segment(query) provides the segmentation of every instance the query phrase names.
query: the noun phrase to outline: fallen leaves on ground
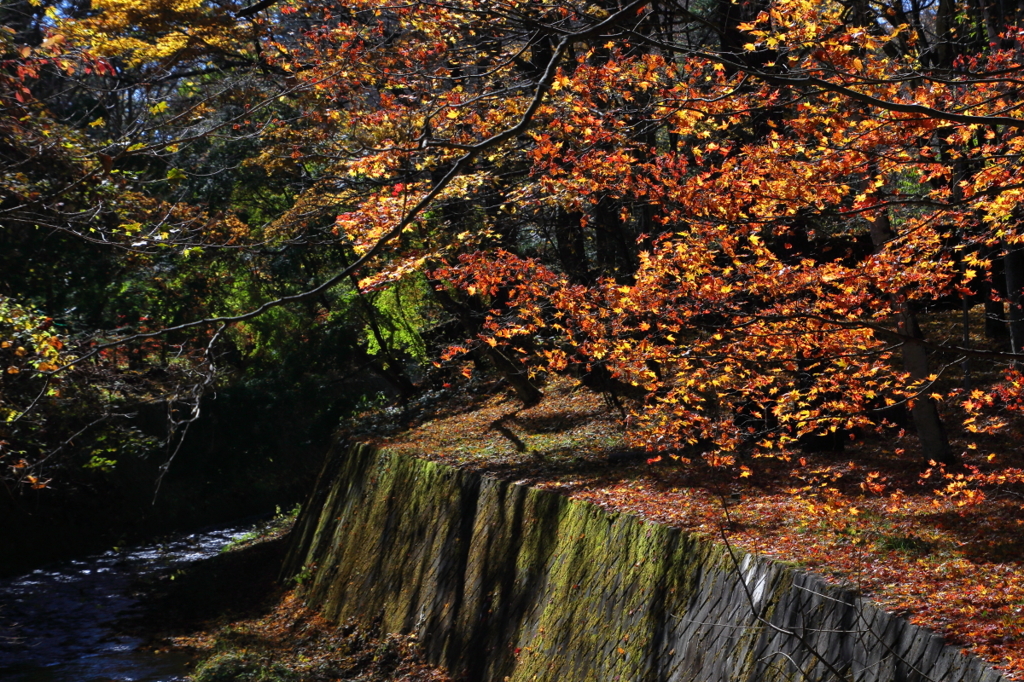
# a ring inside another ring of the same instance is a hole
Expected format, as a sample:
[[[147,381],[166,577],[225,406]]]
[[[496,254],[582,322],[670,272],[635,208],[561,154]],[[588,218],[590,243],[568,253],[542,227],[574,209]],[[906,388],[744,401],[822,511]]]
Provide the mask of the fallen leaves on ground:
[[[424,664],[415,637],[379,633],[371,628],[330,622],[305,605],[296,590],[286,590],[278,580],[278,571],[287,549],[287,535],[295,514],[279,515],[231,545],[229,550],[140,586],[144,609],[136,618],[121,624],[123,631],[147,639],[147,647],[157,651],[176,650],[194,653],[200,661],[190,678],[198,682],[220,682],[252,680],[263,682],[356,682],[448,682],[448,677],[439,669]]]
[[[197,667],[193,677],[196,682],[216,682],[221,680],[256,679],[271,682],[324,682],[342,680],[366,682],[449,682],[444,672],[423,662],[420,648],[415,638],[407,635],[381,634],[349,624],[339,627],[305,605],[293,590],[287,595],[264,617],[234,622],[216,631],[176,637],[172,641],[178,647],[187,647],[200,652],[205,658]]]
[[[544,401],[526,410],[507,396],[482,396],[378,443],[395,451],[439,461],[546,489],[720,540],[724,534],[732,545],[798,565],[859,588],[864,595],[984,659],[1013,680],[1024,680],[1024,519],[1024,492],[1017,483],[993,486],[981,500],[966,504],[962,498],[945,494],[948,484],[941,474],[922,479],[922,467],[904,452],[913,450],[910,435],[893,442],[852,441],[843,453],[785,454],[780,458],[746,459],[739,468],[712,468],[702,461],[645,455],[627,446],[617,409],[570,379],[556,379],[546,387]],[[1006,443],[991,442],[989,452],[999,452],[999,467],[1021,466],[1010,434]],[[984,471],[988,456],[967,452],[965,462]]]

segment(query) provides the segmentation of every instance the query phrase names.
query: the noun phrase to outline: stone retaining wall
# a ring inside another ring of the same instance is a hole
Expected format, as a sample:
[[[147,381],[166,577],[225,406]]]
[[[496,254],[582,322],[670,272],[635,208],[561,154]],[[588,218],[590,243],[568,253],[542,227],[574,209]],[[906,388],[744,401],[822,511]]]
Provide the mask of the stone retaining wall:
[[[703,540],[681,531],[542,491],[434,463],[358,446],[332,458],[295,529],[294,543],[286,571],[303,576],[310,600],[336,621],[379,622],[385,631],[417,633],[432,663],[444,665],[458,678],[499,682],[504,680],[756,682],[772,680],[994,682],[1004,679],[977,660],[944,645],[940,637],[884,612],[847,590],[828,585],[817,576]]]

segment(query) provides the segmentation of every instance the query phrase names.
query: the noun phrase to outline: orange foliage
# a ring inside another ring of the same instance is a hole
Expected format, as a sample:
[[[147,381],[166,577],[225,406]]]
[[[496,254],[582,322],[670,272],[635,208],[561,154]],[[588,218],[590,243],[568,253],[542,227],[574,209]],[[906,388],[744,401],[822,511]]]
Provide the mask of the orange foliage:
[[[976,456],[974,484],[990,492],[964,505],[961,497],[949,494],[949,484],[961,481],[958,475],[935,468],[924,478],[908,467],[892,444],[854,444],[846,456],[812,464],[807,458],[749,460],[734,471],[669,457],[649,458],[627,447],[617,417],[597,396],[570,381],[559,379],[546,386],[548,397],[535,407],[520,410],[509,398],[493,397],[447,409],[380,443],[392,450],[440,461],[561,493],[719,540],[723,533],[735,546],[814,570],[858,588],[866,596],[941,634],[1000,668],[1011,679],[1024,679],[1024,558],[1018,541],[1024,519],[1019,498],[1021,456],[1015,452],[1007,457],[1018,477],[1004,477],[1004,469]],[[525,445],[523,450],[492,425],[500,421]]]

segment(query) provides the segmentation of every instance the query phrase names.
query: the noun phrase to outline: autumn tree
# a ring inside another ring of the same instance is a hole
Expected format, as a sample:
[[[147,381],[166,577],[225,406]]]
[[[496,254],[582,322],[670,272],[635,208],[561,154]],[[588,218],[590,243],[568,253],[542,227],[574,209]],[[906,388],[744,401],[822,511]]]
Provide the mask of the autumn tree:
[[[3,318],[4,367],[0,461],[4,474],[27,483],[45,480],[73,461],[76,467],[97,451],[107,468],[120,454],[155,452],[154,432],[172,439],[161,459],[170,458],[208,393],[248,378],[251,391],[296,397],[298,386],[322,399],[363,364],[381,365],[361,336],[360,310],[351,286],[229,328],[194,322],[247,309],[304,290],[351,259],[345,250],[325,249],[334,215],[308,203],[289,214],[297,199],[315,183],[318,169],[276,146],[284,129],[302,127],[297,96],[304,87],[273,61],[276,41],[287,42],[296,27],[285,21],[273,24],[217,5],[96,3],[90,7],[26,4],[5,6],[4,59],[0,82],[0,300],[14,312]],[[164,406],[167,427],[138,432],[138,411],[153,412],[147,407]],[[337,396],[307,415],[337,414]]]
[[[384,269],[363,282],[376,287],[412,267],[429,267],[445,299],[461,291],[482,330],[473,341],[537,372],[599,366],[648,396],[632,419],[642,441],[669,449],[689,445],[725,460],[744,446],[770,452],[815,435],[874,428],[886,406],[909,405],[927,458],[949,463],[956,461],[936,412],[935,362],[950,362],[923,333],[919,315],[950,299],[971,299],[987,273],[986,249],[1004,238],[1015,168],[996,160],[1013,145],[1019,121],[1011,116],[1015,50],[954,41],[960,53],[950,58],[933,20],[927,45],[889,10],[779,2],[740,18],[723,5],[710,13],[659,4],[597,8],[563,3],[536,8],[511,4],[487,13],[469,3],[427,7],[373,7],[308,42],[308,55],[333,55],[308,73],[323,94],[315,109],[348,124],[325,139],[339,150],[336,177],[348,178],[338,198],[354,202],[338,219],[338,233],[360,253],[386,257]],[[472,221],[440,207],[474,202],[480,208]],[[316,61],[300,51],[296,64]],[[485,34],[490,52],[477,48]]]
[[[83,141],[73,177],[45,202],[55,227],[77,238],[115,243],[138,257],[181,263],[227,251],[258,260],[262,249],[281,247],[319,264],[286,286],[256,266],[267,288],[204,308],[182,308],[150,329],[130,328],[108,340],[116,345],[172,336],[235,339],[252,319],[279,306],[325,305],[355,278],[378,360],[393,352],[375,302],[426,282],[462,337],[443,357],[453,361],[462,354],[501,373],[525,403],[537,400],[545,372],[576,371],[594,387],[632,400],[628,423],[636,442],[677,455],[724,463],[746,454],[785,454],[793,448],[838,447],[856,433],[893,426],[908,409],[927,460],[956,464],[938,405],[959,405],[970,431],[998,427],[994,396],[941,378],[971,362],[1010,366],[1018,352],[976,348],[970,343],[970,310],[981,302],[991,314],[1002,305],[994,275],[1005,271],[1011,338],[1019,337],[1018,194],[1020,36],[1012,13],[980,4],[919,5],[786,1],[745,4],[452,2],[402,5],[363,2],[212,4],[153,1],[144,6],[100,3],[81,16],[58,17],[49,41],[61,37],[96,101],[73,130]],[[962,340],[932,338],[928,322],[942,309],[964,310]],[[98,220],[82,205],[59,200],[73,187],[113,192]]]

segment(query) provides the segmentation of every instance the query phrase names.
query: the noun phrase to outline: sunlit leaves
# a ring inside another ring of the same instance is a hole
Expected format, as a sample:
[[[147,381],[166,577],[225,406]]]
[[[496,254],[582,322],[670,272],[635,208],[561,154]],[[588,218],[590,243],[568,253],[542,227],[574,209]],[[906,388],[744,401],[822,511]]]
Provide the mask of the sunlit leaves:
[[[253,113],[279,106],[290,116],[244,114],[202,129],[219,110],[199,101],[199,76],[173,98],[155,92],[141,105],[151,136],[124,141],[127,154],[153,154],[176,134],[216,137],[222,130],[259,143],[246,165],[267,175],[300,177],[289,205],[259,226],[261,237],[280,243],[312,238],[349,256],[378,255],[357,278],[365,292],[384,291],[418,272],[465,303],[474,331],[447,356],[449,360],[477,348],[503,355],[529,375],[601,369],[637,395],[627,419],[634,441],[664,452],[686,451],[720,465],[742,454],[786,458],[807,438],[839,438],[891,428],[877,413],[930,400],[964,412],[967,430],[985,436],[1004,426],[1016,400],[1012,384],[960,395],[929,371],[906,371],[899,356],[908,343],[922,343],[942,362],[951,363],[948,339],[909,338],[900,322],[909,311],[976,298],[992,275],[991,251],[1024,242],[1019,226],[1024,142],[1016,121],[1017,85],[1003,75],[1020,68],[1017,48],[959,55],[956,69],[930,73],[903,27],[880,17],[854,19],[843,3],[779,0],[740,22],[735,53],[692,37],[689,14],[589,31],[612,14],[585,3],[502,3],[500,10],[473,0],[389,5],[361,0],[306,5],[294,3],[244,21],[237,9],[190,0],[152,0],[143,5],[107,0],[87,19],[67,23],[66,34],[101,63],[166,76],[178,66],[254,69],[280,79],[279,93],[253,87],[231,105]],[[139,198],[102,237],[157,250],[163,244],[240,246],[253,236],[239,217]],[[170,190],[188,186],[191,169],[174,162],[161,167],[157,180]],[[191,242],[138,215],[166,210]],[[83,167],[114,174],[100,156],[83,155]],[[92,116],[97,133],[112,123]],[[11,176],[11,187],[31,185]]]

